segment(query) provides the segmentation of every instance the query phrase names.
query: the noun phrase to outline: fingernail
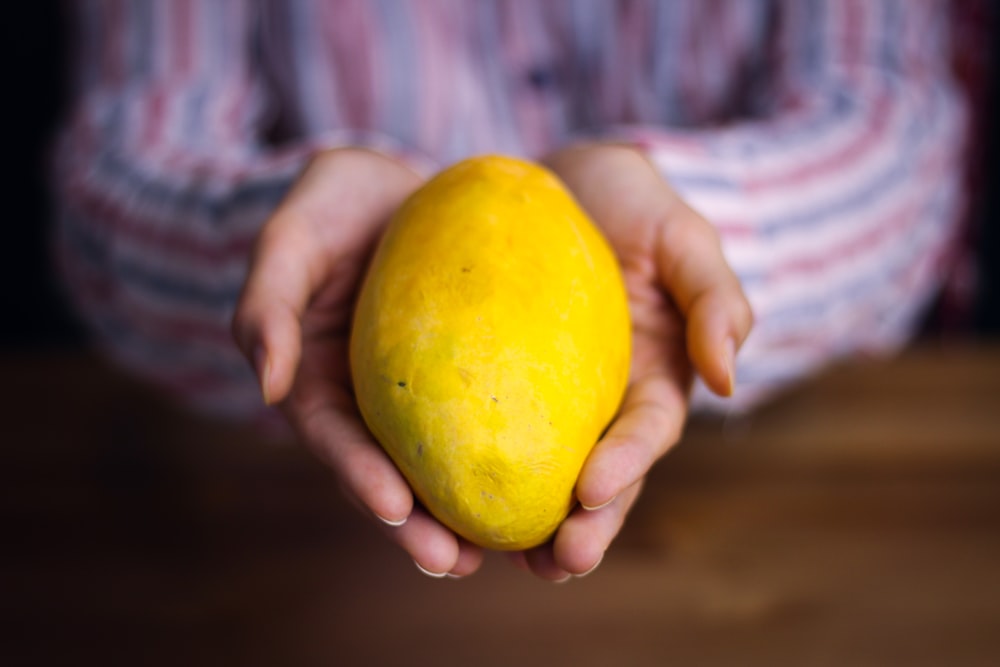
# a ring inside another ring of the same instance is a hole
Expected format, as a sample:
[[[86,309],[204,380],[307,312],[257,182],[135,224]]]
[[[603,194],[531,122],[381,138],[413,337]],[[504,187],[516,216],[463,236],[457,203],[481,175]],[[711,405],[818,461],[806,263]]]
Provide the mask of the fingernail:
[[[725,395],[732,395],[735,385],[735,343],[734,338],[730,337],[726,339],[723,348],[723,357],[722,361],[726,374],[726,381],[727,383]]]
[[[593,566],[585,572],[575,575],[576,578],[581,578],[585,577],[590,574],[598,568],[603,560],[604,555],[602,554],[601,556]]]
[[[583,509],[587,511],[595,511],[603,508],[611,504],[617,498],[617,494],[605,502],[595,506],[589,506],[580,501],[580,504]]]
[[[552,580],[552,583],[557,584],[562,584],[567,582],[573,578],[573,574],[567,573],[565,576],[558,579]]]
[[[387,525],[393,527],[398,527],[404,525],[408,519],[408,516],[398,520],[391,520],[380,515],[375,512],[375,517]]]
[[[422,567],[419,563],[414,560],[414,564],[418,570],[427,576],[432,578],[439,579],[443,578],[449,573],[445,572],[439,573],[432,572]]]
[[[265,405],[271,405],[270,397],[268,388],[270,371],[270,363],[265,350],[262,345],[258,345],[254,351],[254,364],[260,385],[263,401]]]

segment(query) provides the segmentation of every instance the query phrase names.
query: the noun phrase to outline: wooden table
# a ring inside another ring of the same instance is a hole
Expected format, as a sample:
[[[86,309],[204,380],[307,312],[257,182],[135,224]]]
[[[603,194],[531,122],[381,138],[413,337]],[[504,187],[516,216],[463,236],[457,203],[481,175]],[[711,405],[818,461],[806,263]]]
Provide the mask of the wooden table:
[[[479,574],[463,581],[430,580],[342,501],[329,475],[298,448],[185,413],[84,353],[4,355],[0,360],[3,408],[0,518],[3,526],[0,665],[205,665],[980,665],[1000,665],[1000,347],[917,348],[894,362],[840,367],[745,420],[692,422],[682,445],[657,467],[626,528],[595,574],[561,585],[543,584],[492,556]]]

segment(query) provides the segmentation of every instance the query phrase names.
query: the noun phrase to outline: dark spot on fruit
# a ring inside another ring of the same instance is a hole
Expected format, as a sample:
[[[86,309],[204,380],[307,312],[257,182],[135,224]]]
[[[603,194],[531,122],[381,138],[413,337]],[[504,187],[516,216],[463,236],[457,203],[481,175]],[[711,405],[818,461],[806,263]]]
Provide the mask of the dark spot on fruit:
[[[494,402],[498,402],[498,398],[496,396],[492,395],[490,397]]]
[[[406,382],[404,381],[398,381],[397,384],[400,387],[406,387]]]
[[[422,442],[418,442],[417,445],[416,452],[418,457],[422,457],[424,448],[424,444]]]
[[[471,268],[469,267],[461,267],[461,271],[464,273],[469,273],[471,270]]]

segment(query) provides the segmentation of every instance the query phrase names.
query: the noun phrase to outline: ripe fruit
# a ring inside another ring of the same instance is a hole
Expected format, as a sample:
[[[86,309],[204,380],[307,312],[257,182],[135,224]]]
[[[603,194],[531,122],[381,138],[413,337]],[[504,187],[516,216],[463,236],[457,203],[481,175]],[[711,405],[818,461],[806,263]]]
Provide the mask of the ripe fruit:
[[[467,160],[442,172],[410,197],[395,214],[376,252],[358,299],[349,354],[357,401],[367,425],[411,485],[417,497],[436,518],[462,536],[487,548],[516,550],[532,547],[548,539],[574,505],[574,486],[586,457],[617,410],[627,382],[630,357],[630,324],[626,296],[618,264],[605,239],[556,178],[540,166],[506,157],[490,156]]]

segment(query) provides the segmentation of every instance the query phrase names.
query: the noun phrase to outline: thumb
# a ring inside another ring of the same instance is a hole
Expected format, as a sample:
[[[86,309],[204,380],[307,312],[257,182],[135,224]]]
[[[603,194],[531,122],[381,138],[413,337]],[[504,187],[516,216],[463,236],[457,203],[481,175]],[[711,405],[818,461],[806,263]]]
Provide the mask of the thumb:
[[[267,224],[258,239],[243,290],[232,321],[232,333],[238,345],[255,369],[264,403],[270,405],[281,402],[291,391],[301,355],[301,321],[312,292],[312,281],[308,270],[309,262],[302,259],[310,254],[310,246],[299,243],[293,227],[279,218],[274,218]]]
[[[333,149],[318,154],[309,164],[277,211],[265,225],[257,241],[242,294],[233,319],[232,329],[235,339],[256,370],[265,404],[281,403],[291,391],[302,354],[302,320],[313,297],[339,267],[340,273],[353,279],[357,274],[345,271],[345,265],[353,266],[374,242],[383,223],[404,198],[420,184],[421,176],[395,160],[364,149]],[[350,289],[345,283],[340,291]]]
[[[725,258],[717,232],[710,224],[682,201],[678,200],[671,207],[656,235],[655,258],[661,279],[685,318],[689,357],[708,387],[721,396],[731,396],[735,383],[734,355],[753,326],[753,312],[738,279]]]

